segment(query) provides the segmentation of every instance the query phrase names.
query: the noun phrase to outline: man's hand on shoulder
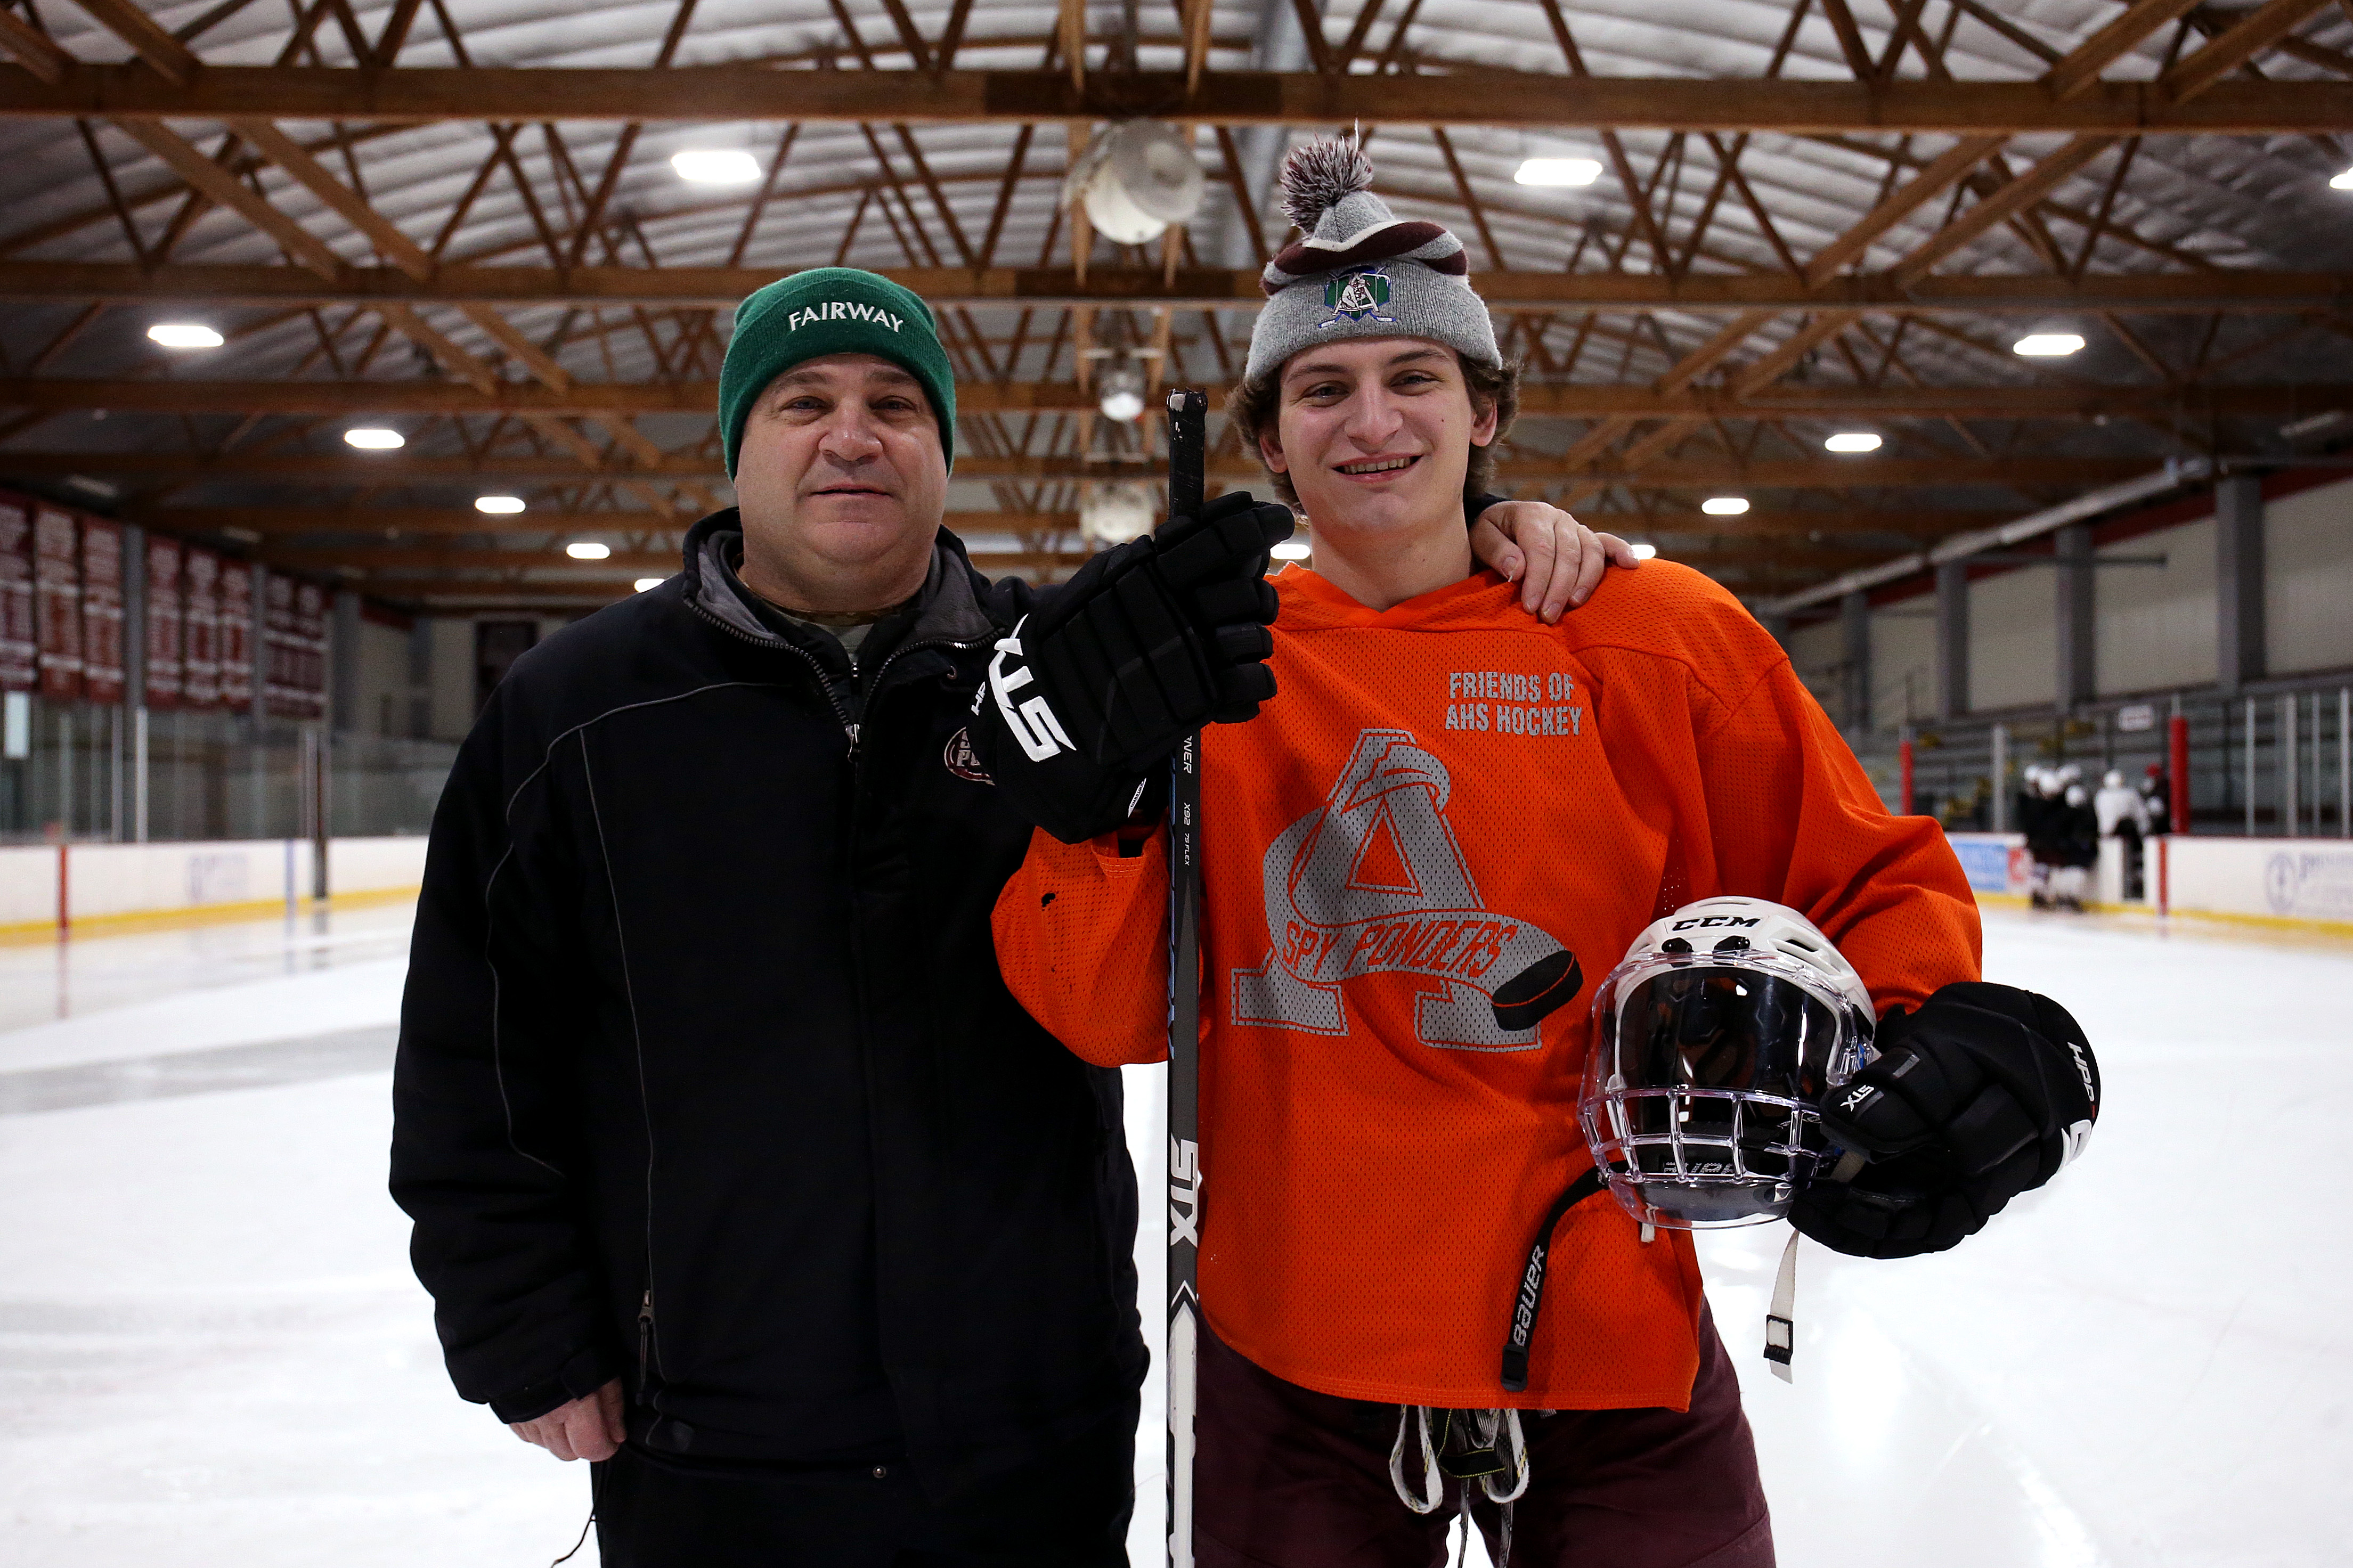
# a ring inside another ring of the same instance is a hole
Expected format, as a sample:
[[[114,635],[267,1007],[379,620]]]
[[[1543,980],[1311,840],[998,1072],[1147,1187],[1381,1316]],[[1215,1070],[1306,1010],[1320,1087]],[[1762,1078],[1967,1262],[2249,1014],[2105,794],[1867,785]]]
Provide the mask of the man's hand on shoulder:
[[[522,1440],[547,1449],[560,1459],[600,1461],[613,1457],[625,1438],[622,1387],[617,1377],[589,1394],[576,1398],[532,1421],[511,1424],[511,1429]]]
[[[1632,569],[1641,564],[1631,545],[1619,536],[1589,529],[1567,511],[1544,502],[1504,500],[1482,511],[1472,528],[1471,547],[1475,559],[1521,585],[1523,608],[1548,623],[1556,622],[1565,610],[1585,604],[1609,566]]]

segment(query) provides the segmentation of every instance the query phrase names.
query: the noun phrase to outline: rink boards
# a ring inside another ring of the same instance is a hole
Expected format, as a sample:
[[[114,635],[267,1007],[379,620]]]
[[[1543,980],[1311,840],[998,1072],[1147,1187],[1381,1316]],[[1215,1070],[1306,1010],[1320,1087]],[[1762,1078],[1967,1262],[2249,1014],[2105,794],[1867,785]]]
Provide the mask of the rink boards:
[[[313,844],[305,838],[135,844],[85,844],[0,848],[0,940],[51,937],[62,929],[84,931],[215,919],[248,919],[308,905],[313,886]],[[336,838],[328,847],[328,896],[340,902],[412,897],[421,881],[427,839],[420,836]]]
[[[2142,900],[2124,898],[2124,846],[2116,839],[2103,840],[2094,886],[2096,901],[2107,907],[2353,935],[2353,840],[2162,836],[2143,844]],[[1956,833],[1949,838],[1974,889],[1983,898],[2023,900],[2028,894],[2031,866],[2022,834]]]
[[[61,928],[99,931],[146,924],[253,917],[307,904],[312,885],[311,841],[269,839],[129,845],[92,844],[0,848],[0,940],[50,937]],[[2144,845],[2143,900],[2125,900],[2121,843],[2105,840],[2094,889],[2098,904],[2353,935],[2353,840],[2178,837],[2153,838]],[[329,897],[342,902],[410,896],[421,882],[426,838],[412,837],[335,838],[330,846]],[[2031,868],[2021,834],[1956,833],[1949,839],[1978,896],[1994,900],[2024,900]]]

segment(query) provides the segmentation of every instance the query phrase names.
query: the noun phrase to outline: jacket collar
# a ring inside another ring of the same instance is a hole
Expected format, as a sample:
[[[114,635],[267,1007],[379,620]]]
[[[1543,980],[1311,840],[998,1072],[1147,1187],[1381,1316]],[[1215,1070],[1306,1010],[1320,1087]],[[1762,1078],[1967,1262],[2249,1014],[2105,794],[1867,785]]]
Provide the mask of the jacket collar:
[[[740,556],[742,524],[738,509],[729,508],[704,517],[692,527],[683,544],[683,574],[687,598],[702,611],[748,639],[777,646],[788,646],[772,625],[754,609],[734,571],[733,561]],[[915,622],[902,640],[902,646],[933,642],[967,643],[985,638],[998,628],[978,602],[980,583],[961,541],[943,526],[935,537],[933,561],[918,600]]]

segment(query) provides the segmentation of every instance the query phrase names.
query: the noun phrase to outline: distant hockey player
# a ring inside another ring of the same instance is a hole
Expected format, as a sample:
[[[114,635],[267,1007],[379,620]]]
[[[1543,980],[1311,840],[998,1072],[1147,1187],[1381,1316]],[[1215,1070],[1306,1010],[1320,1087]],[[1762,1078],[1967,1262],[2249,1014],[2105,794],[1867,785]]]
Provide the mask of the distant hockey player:
[[[2109,770],[2093,801],[2100,837],[2118,839],[2122,852],[2124,898],[2136,900],[2141,898],[2142,845],[2148,827],[2148,806],[2139,793],[2128,785],[2121,770]]]
[[[2025,839],[2031,864],[2030,902],[2036,910],[2054,907],[2054,875],[2061,868],[2064,853],[2063,841],[2064,784],[2057,768],[2040,766],[2029,769],[2019,804],[2019,826]]]
[[[1978,925],[1968,881],[1933,820],[1893,817],[1777,644],[1722,587],[1679,565],[1609,575],[1587,607],[1556,626],[1531,619],[1463,548],[1462,497],[1512,418],[1516,388],[1451,232],[1390,214],[1355,147],[1328,142],[1292,155],[1285,206],[1305,235],[1274,259],[1231,418],[1309,521],[1315,568],[1229,585],[1225,613],[1203,620],[1160,584],[1187,574],[1191,526],[1109,552],[998,647],[974,737],[1004,796],[1043,827],[996,908],[999,963],[1017,998],[1073,1051],[1100,1064],[1162,1057],[1169,879],[1153,798],[1213,642],[1251,640],[1242,606],[1272,608],[1273,700],[1250,720],[1202,734],[1201,1347],[1193,1550],[1202,1568],[1430,1565],[1465,1500],[1497,1559],[1541,1568],[1749,1568],[1772,1563],[1771,1530],[1734,1371],[1715,1331],[1688,1234],[1645,1230],[1608,1198],[1571,1205],[1550,1234],[1555,1284],[1535,1313],[1524,1380],[1502,1366],[1533,1238],[1592,1167],[1577,1120],[1591,986],[1657,918],[1714,893],[1746,893],[1787,906],[1838,943],[1880,1011],[1881,1058],[1852,1082],[1863,1125],[1824,1115],[1843,1147],[1885,1156],[1847,1185],[1810,1188],[1799,1223],[1833,1247],[1886,1257],[1949,1247],[2052,1170],[2084,1110],[2072,1022],[2042,999],[1978,981]],[[1279,536],[1289,520],[1229,495],[1203,510],[1222,531]],[[1496,1446],[1522,1432],[1525,1470]]]
[[[2097,864],[2099,836],[2098,820],[2086,788],[2079,782],[2068,782],[2060,801],[2047,819],[2054,859],[2051,883],[2053,905],[2078,913],[2084,912],[2091,869]]]

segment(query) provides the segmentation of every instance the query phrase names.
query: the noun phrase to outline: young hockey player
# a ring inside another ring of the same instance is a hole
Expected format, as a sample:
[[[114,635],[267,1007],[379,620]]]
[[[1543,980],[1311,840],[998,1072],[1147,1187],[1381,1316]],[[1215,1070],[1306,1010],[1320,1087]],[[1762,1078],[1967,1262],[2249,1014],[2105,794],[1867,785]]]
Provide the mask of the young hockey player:
[[[1515,389],[1451,233],[1391,215],[1351,145],[1305,148],[1285,168],[1286,205],[1304,234],[1269,267],[1244,383],[1229,410],[1313,531],[1314,570],[1223,584],[1207,613],[1170,588],[1195,580],[1186,552],[1143,541],[1105,556],[997,647],[974,735],[1004,797],[1042,826],[995,912],[1000,965],[1017,998],[1074,1052],[1098,1064],[1161,1058],[1169,882],[1153,795],[1211,658],[1271,646],[1271,703],[1202,734],[1200,1349],[1194,1551],[1203,1568],[1430,1568],[1464,1492],[1493,1551],[1522,1565],[1746,1568],[1772,1562],[1770,1529],[1734,1373],[1711,1323],[1688,1234],[1647,1228],[1604,1198],[1545,1222],[1593,1164],[1577,1121],[1591,988],[1644,928],[1695,900],[1733,893],[1783,905],[1838,945],[1881,1019],[1878,1061],[1851,1079],[1824,1123],[1846,1148],[1882,1156],[1849,1184],[1817,1184],[1799,1198],[1807,1232],[1845,1251],[1889,1257],[1950,1247],[2057,1166],[2083,1108],[2080,1037],[2050,1004],[1978,980],[1978,926],[1966,879],[1933,821],[1892,817],[1772,638],[1718,585],[1671,564],[1610,575],[1577,616],[1542,625],[1465,552],[1461,499],[1511,419]],[[1229,496],[1201,514],[1238,539],[1280,533],[1281,515]],[[1516,1321],[1532,1247],[1549,1237],[1551,1287]]]

